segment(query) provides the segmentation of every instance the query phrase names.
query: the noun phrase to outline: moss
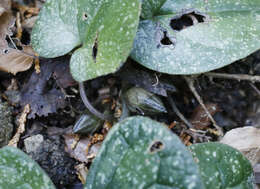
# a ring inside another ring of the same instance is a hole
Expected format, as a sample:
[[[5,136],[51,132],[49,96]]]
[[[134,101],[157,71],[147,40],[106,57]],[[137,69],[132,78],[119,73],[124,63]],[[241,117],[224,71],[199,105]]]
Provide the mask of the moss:
[[[0,98],[0,147],[2,147],[8,144],[8,142],[10,139],[13,131],[12,116],[12,109],[7,103],[3,103]]]

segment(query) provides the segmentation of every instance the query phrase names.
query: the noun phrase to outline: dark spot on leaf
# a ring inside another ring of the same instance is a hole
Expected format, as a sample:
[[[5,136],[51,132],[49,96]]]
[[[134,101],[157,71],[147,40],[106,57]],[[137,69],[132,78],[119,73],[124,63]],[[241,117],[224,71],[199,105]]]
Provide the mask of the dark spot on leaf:
[[[186,28],[194,25],[198,23],[202,23],[206,21],[206,15],[201,14],[197,12],[193,11],[174,18],[170,21],[170,26],[171,26],[173,30],[180,31]]]
[[[88,17],[87,13],[84,12],[82,16],[83,21],[86,21]]]
[[[92,50],[92,55],[95,62],[96,62],[96,58],[98,50],[98,41],[97,36]]]
[[[173,45],[173,43],[171,39],[167,36],[167,31],[164,31],[164,35],[160,42],[161,42],[162,45]]]
[[[160,141],[153,141],[149,148],[149,152],[151,153],[155,153],[160,151],[163,150],[164,146],[164,144]]]

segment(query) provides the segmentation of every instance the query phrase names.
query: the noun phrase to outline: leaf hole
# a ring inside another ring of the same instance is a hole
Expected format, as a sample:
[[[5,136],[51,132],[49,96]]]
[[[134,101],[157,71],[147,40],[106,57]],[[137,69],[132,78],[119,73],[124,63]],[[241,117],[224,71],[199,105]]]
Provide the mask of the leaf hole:
[[[83,12],[82,19],[84,21],[86,21],[88,17],[87,13],[85,12]]]
[[[8,54],[9,52],[9,50],[8,49],[4,49],[3,52],[4,54]]]
[[[171,39],[167,36],[167,31],[164,31],[164,35],[160,42],[162,45],[174,45],[174,44]]]
[[[164,144],[160,141],[153,141],[149,148],[149,152],[151,153],[155,153],[163,150],[164,148]]]
[[[94,45],[92,49],[92,56],[94,60],[95,63],[96,61],[96,59],[98,51],[98,43],[97,36],[94,44]]]
[[[191,26],[196,25],[196,24],[205,22],[207,18],[206,15],[203,15],[194,11],[182,15],[172,19],[170,23],[170,25],[173,30],[180,31]]]

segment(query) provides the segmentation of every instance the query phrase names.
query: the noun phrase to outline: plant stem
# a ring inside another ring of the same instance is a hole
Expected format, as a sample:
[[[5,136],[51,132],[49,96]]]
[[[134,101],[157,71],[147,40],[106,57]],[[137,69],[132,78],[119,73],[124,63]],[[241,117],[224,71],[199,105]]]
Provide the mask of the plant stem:
[[[192,124],[189,122],[179,110],[176,105],[173,99],[171,98],[173,97],[168,96],[168,100],[173,110],[180,119],[185,123],[188,128],[193,128]]]
[[[83,82],[81,82],[79,83],[80,95],[84,104],[89,111],[97,117],[103,120],[112,120],[112,116],[110,115],[106,115],[101,113],[92,106],[88,99],[86,94],[85,89]]]

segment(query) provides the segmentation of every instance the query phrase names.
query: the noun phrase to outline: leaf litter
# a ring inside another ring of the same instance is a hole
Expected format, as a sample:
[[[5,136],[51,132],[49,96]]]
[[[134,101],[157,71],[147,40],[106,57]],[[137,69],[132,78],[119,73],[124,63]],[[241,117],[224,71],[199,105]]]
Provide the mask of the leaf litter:
[[[14,75],[18,72],[20,72],[28,70],[32,65],[34,60],[35,55],[34,57],[35,52],[33,50],[30,46],[22,46],[22,50],[18,50],[16,46],[12,40],[10,36],[13,34],[12,29],[13,28],[15,23],[15,19],[13,16],[11,12],[11,1],[4,0],[0,5],[0,71],[2,71],[14,74]],[[15,48],[10,48],[6,38],[10,39]]]
[[[82,107],[79,102],[80,100],[77,95],[77,89],[75,86],[76,83],[71,80],[70,75],[66,66],[66,61],[61,62],[55,66],[52,66],[48,69],[43,67],[47,60],[41,60],[41,72],[48,72],[45,76],[37,74],[34,72],[29,80],[25,79],[19,80],[24,76],[30,75],[31,71],[23,73],[19,73],[15,76],[9,76],[18,79],[18,89],[22,89],[23,93],[22,94],[24,99],[31,104],[36,104],[31,120],[41,122],[46,119],[51,120],[44,126],[41,125],[42,129],[41,132],[45,132],[45,127],[49,126],[51,122],[55,122],[50,114],[61,114],[63,111],[65,106],[59,106],[57,101],[53,100],[62,94],[63,95],[59,88],[63,88],[67,91],[73,90],[75,96],[79,99],[71,98],[73,104],[76,108],[76,111],[73,110],[74,114],[78,115]],[[223,111],[217,113],[221,118],[219,124],[223,122],[223,117],[225,116],[237,122],[237,125],[243,125],[241,121],[244,116],[238,116],[241,114],[245,113],[246,109],[243,104],[247,104],[256,97],[254,90],[245,87],[245,83],[241,83],[229,81],[224,82],[214,78],[214,83],[208,82],[207,79],[199,77],[198,80],[203,85],[195,87],[202,96],[206,104],[213,102],[220,106]],[[176,97],[178,108],[192,121],[191,114],[198,105],[193,98],[185,91],[184,81],[180,79],[178,81],[170,80],[171,87],[168,89],[168,85],[164,85],[164,79],[165,75],[167,80],[169,75],[161,74],[143,68],[139,71],[138,66],[137,71],[138,75],[136,78],[133,73],[128,72],[130,76],[122,74],[120,77],[115,76],[117,80],[116,85],[120,92],[126,81],[129,86],[133,85],[144,88],[150,92],[164,96],[167,95],[166,91],[174,92],[172,95]],[[190,144],[194,142],[194,136],[184,128],[177,123],[177,124],[170,129],[182,136],[186,144]],[[162,116],[154,116],[153,118],[169,125],[176,121],[181,122],[178,117],[171,112],[168,115]],[[104,78],[102,82],[95,80],[86,84],[92,86],[96,85],[99,87],[89,87],[91,96],[96,93],[93,90],[107,85],[106,80],[112,77],[110,76]],[[208,121],[208,119],[202,120],[203,125],[200,125],[204,133],[196,133],[199,139],[201,135],[211,135],[207,130],[212,127]],[[249,71],[243,68],[236,70],[236,67],[240,67],[235,65],[223,70],[228,72],[243,73],[249,73]],[[231,94],[223,93],[225,97],[228,97],[232,100],[228,101],[220,94],[222,89],[219,85],[227,87],[229,86],[229,90],[234,90],[235,92]],[[238,93],[239,90],[243,90],[246,88],[253,96],[248,95],[248,100],[241,99]],[[253,63],[244,63],[247,65],[251,65],[253,70],[257,73],[256,62],[259,62],[260,56],[254,55]],[[10,47],[14,47],[6,34],[3,41],[9,43]],[[40,101],[43,101],[42,105],[47,106],[48,111],[44,110],[38,109],[41,105]],[[165,34],[166,41],[162,42],[168,44],[167,37],[172,40],[171,36],[169,34]],[[69,125],[67,124],[63,127],[57,124],[56,124],[61,130],[65,130],[65,127]],[[49,145],[56,144],[56,140],[48,141]],[[43,163],[43,167],[47,170],[51,166]],[[29,121],[25,124],[28,124],[27,130],[30,130],[31,121]],[[49,59],[49,65],[55,62],[56,60]],[[60,164],[58,167],[66,168],[67,165]],[[52,173],[52,179],[57,180],[63,180],[60,178],[55,178]],[[35,92],[30,96],[27,90]],[[231,107],[237,111],[228,111]],[[71,119],[74,119],[75,115],[69,115]],[[212,87],[210,91],[206,90],[205,86],[209,88]],[[48,159],[48,155],[44,154],[44,158]],[[53,90],[53,96],[48,94]],[[22,101],[20,99],[20,104],[24,105]],[[201,111],[201,115],[205,114],[205,112]],[[32,78],[37,79],[34,83]],[[173,88],[178,89],[175,93]],[[53,137],[60,134],[55,133]],[[61,184],[57,184],[57,186],[64,186]],[[1,91],[4,88],[0,85]],[[169,108],[166,102],[166,108],[169,109]],[[63,74],[68,76],[63,78]],[[49,147],[44,150],[49,151]],[[100,133],[102,129],[96,132]],[[15,31],[12,29],[8,32]],[[259,87],[257,83],[255,87]],[[205,122],[207,126],[203,126]],[[24,30],[24,25],[21,26]],[[49,111],[51,108],[54,111]],[[214,135],[212,140],[215,140]],[[2,79],[1,84],[4,83]],[[83,139],[89,137],[82,137]],[[5,76],[2,77],[6,80]],[[90,161],[87,166],[88,168]],[[73,182],[78,183],[74,180]],[[134,81],[131,80],[132,77]],[[57,111],[59,109],[62,111]]]
[[[41,73],[39,75],[35,72],[32,74],[29,80],[23,87],[21,91],[21,105],[23,106],[27,104],[30,104],[31,110],[30,114],[28,115],[28,119],[35,118],[36,115],[41,116],[48,116],[48,114],[56,112],[58,108],[64,108],[66,104],[65,99],[65,95],[59,90],[54,87],[48,88],[48,82],[51,78],[52,75],[55,68],[58,64],[59,63],[58,61],[54,62],[49,60],[45,60],[47,61],[42,61],[41,69]]]

